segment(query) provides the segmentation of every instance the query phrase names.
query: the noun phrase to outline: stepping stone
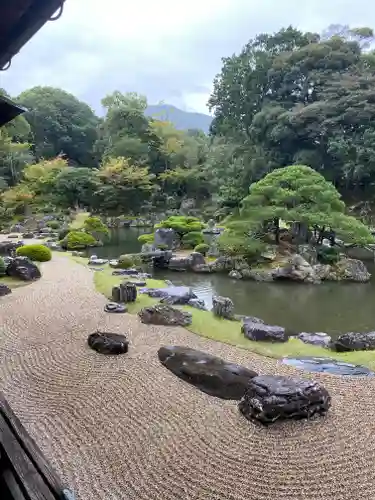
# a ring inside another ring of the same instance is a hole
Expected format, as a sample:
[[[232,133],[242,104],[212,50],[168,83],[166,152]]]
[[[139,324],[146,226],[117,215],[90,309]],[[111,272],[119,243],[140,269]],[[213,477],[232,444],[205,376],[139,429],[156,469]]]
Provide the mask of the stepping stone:
[[[203,392],[216,397],[229,400],[239,400],[243,397],[249,382],[253,377],[258,376],[256,372],[234,363],[227,362],[220,358],[201,351],[186,347],[176,346],[167,346],[159,348],[158,356],[161,363],[178,377],[187,382],[195,386]]]
[[[104,308],[104,311],[110,313],[123,313],[127,312],[127,309],[124,305],[113,302],[110,302],[106,304]]]
[[[345,376],[374,376],[374,373],[369,368],[344,362],[330,358],[318,357],[298,357],[294,358],[288,357],[282,360],[283,363],[301,369],[312,372],[329,373],[329,374]]]
[[[90,348],[102,354],[110,354],[115,355],[127,353],[128,351],[129,342],[124,335],[112,333],[104,332],[95,332],[89,336],[87,341]]]
[[[315,381],[296,378],[290,378],[282,376],[258,376],[250,380],[248,387],[239,405],[240,412],[249,420],[267,425],[279,420],[310,418],[316,415],[325,415],[331,405],[331,398],[327,390]]]

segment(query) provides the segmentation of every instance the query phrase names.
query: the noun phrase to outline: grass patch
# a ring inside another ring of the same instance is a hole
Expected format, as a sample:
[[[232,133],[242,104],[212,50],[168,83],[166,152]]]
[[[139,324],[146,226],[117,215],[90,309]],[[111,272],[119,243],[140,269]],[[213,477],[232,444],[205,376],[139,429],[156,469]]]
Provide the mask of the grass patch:
[[[366,366],[375,371],[375,351],[357,351],[345,353],[337,353],[324,348],[304,343],[298,339],[290,339],[285,343],[254,342],[245,338],[241,332],[241,322],[233,321],[217,318],[209,311],[204,311],[182,305],[181,309],[192,312],[192,324],[186,328],[191,332],[210,339],[239,347],[267,357],[281,359],[287,356],[310,356],[334,358],[344,362]],[[95,272],[93,277],[96,290],[110,299],[112,287],[116,286],[127,278],[123,276],[112,276],[113,269],[107,264],[103,266],[99,266],[105,270]],[[128,313],[135,314],[144,307],[156,304],[158,300],[139,293],[136,303],[128,304]],[[167,286],[163,280],[147,279],[146,283],[148,288],[162,288]],[[77,263],[87,265],[87,259],[76,257],[68,256]]]
[[[76,215],[74,220],[69,224],[70,229],[81,229],[84,225],[85,220],[89,217],[90,217],[90,213],[88,212],[78,212]]]
[[[32,281],[30,282],[19,280],[18,279],[7,276],[2,276],[4,277],[0,277],[0,284],[4,284],[6,285],[11,289],[15,289],[29,284],[33,282]]]

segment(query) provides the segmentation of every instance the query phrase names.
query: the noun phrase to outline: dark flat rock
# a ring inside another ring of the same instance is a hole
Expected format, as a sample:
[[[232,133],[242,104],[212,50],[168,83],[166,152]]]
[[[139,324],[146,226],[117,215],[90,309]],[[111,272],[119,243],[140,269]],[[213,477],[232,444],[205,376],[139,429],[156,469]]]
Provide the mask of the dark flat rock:
[[[235,400],[240,400],[244,394],[250,380],[257,375],[257,373],[242,366],[222,360],[222,359],[204,352],[186,347],[176,346],[167,346],[159,348],[158,355],[159,359],[163,365],[183,380],[195,386],[202,391],[210,395],[224,399]]]
[[[332,340],[330,347],[334,350],[338,352],[344,352],[362,350],[375,350],[375,331],[366,333],[349,332],[344,334],[340,336],[336,339]]]
[[[120,334],[105,332],[96,332],[88,336],[88,343],[89,347],[98,352],[102,354],[111,355],[115,355],[127,353],[128,349],[129,343],[125,336]]]
[[[285,328],[278,326],[267,325],[263,323],[257,322],[247,321],[243,323],[241,330],[244,336],[250,340],[255,341],[278,342],[284,342],[288,341],[288,336]]]
[[[313,372],[328,373],[335,375],[348,376],[374,376],[374,373],[369,368],[359,365],[355,365],[330,358],[318,357],[301,357],[291,358],[287,357],[281,361],[285,364],[290,365],[300,369]]]
[[[279,420],[310,418],[316,415],[325,415],[331,405],[331,398],[327,390],[315,381],[296,378],[290,378],[282,376],[267,376],[258,376],[250,380],[248,387],[242,399],[239,404],[239,410],[247,419],[267,425]]]
[[[191,313],[186,311],[182,311],[171,306],[166,304],[158,304],[148,307],[144,307],[138,314],[140,318],[142,323],[148,324],[152,324],[170,326],[189,326],[192,322],[192,317]]]
[[[106,304],[104,308],[105,312],[112,313],[123,313],[127,312],[127,309],[125,305],[116,303],[117,302],[110,302]]]

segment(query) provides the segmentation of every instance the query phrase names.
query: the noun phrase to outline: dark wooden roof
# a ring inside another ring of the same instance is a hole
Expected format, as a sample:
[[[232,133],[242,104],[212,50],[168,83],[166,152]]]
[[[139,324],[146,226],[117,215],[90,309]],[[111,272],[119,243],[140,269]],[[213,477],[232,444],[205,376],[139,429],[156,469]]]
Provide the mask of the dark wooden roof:
[[[12,120],[19,115],[27,111],[25,108],[15,103],[9,99],[3,96],[0,96],[0,127],[4,125]]]
[[[29,40],[55,13],[58,17],[60,6],[61,8],[65,0],[0,0],[0,68],[6,68],[11,60]]]

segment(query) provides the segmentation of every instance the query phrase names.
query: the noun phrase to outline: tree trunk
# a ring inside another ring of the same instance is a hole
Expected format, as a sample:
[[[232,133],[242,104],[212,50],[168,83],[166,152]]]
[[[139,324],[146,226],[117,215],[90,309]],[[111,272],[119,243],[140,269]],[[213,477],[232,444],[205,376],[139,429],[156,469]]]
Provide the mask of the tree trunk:
[[[275,230],[275,240],[276,244],[279,244],[280,240],[280,231],[279,218],[275,218],[274,220]]]

